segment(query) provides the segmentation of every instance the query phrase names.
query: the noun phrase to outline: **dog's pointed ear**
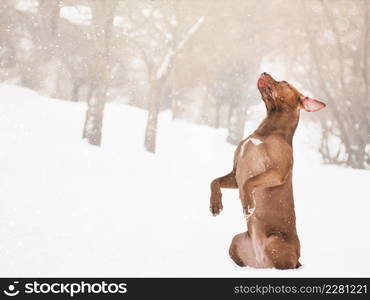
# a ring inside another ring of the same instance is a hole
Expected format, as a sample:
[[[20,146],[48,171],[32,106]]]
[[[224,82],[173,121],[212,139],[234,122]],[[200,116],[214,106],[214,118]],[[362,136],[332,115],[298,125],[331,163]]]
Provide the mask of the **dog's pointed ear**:
[[[315,112],[320,110],[326,106],[326,104],[318,100],[304,96],[305,95],[300,95],[301,106],[305,111],[310,112]]]

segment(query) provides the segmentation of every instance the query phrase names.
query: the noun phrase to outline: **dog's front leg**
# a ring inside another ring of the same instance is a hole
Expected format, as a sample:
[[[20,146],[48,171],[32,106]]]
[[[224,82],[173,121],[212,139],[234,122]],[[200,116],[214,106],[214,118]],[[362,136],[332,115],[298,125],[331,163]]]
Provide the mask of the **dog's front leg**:
[[[243,199],[243,208],[244,212],[248,217],[248,206],[255,206],[253,199],[254,195],[253,195],[255,188],[264,188],[278,186],[284,184],[289,173],[291,169],[289,166],[284,168],[271,168],[260,174],[250,178],[244,183],[243,188],[244,194],[245,199]]]
[[[232,172],[222,177],[217,178],[212,181],[211,184],[210,210],[214,216],[218,215],[223,208],[222,201],[222,197],[221,188],[231,188],[235,189],[238,188],[237,182],[236,181],[235,174],[234,169]]]

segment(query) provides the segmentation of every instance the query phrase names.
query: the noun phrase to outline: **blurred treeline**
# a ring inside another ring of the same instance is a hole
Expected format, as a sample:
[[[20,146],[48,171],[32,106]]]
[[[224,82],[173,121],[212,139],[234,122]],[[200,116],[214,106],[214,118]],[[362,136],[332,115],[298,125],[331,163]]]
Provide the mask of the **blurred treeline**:
[[[228,128],[228,142],[237,144],[243,137],[248,108],[260,101],[255,84],[260,72],[263,65],[276,65],[285,79],[299,84],[298,88],[327,103],[327,108],[319,114],[309,116],[321,124],[322,132],[321,154],[325,162],[347,165],[356,168],[370,168],[370,30],[370,0],[139,0],[0,0],[0,81],[15,83],[61,99],[86,102],[88,107],[82,136],[95,145],[100,145],[105,102],[119,101],[148,110],[144,145],[148,151],[155,152],[158,114],[165,109],[171,110],[174,118],[183,118],[214,127]]]

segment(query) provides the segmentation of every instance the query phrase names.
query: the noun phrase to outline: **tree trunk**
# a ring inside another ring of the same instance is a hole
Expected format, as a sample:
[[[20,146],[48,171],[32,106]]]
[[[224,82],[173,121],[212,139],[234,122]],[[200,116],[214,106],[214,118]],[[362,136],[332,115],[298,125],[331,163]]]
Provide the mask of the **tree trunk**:
[[[83,138],[86,138],[91,145],[101,146],[102,128],[103,117],[106,98],[106,93],[109,87],[109,82],[108,77],[111,71],[111,63],[109,57],[109,53],[114,16],[114,13],[117,3],[113,1],[102,1],[101,0],[93,2],[93,16],[92,21],[96,38],[96,71],[94,82],[97,90],[88,100],[87,105],[88,105],[83,132]]]
[[[78,103],[79,99],[80,83],[78,82],[74,82],[73,85],[71,93],[71,96],[70,100]]]
[[[227,142],[228,142],[234,145],[238,145],[243,138],[244,136],[245,123],[246,119],[246,114],[245,109],[239,106],[234,106],[230,107],[230,112],[228,120],[228,131]]]
[[[179,119],[183,116],[183,109],[181,101],[175,98],[172,102],[171,108],[172,114],[172,120]]]
[[[101,142],[102,132],[102,126],[103,116],[105,104],[105,91],[101,91],[94,95],[90,98],[87,103],[88,107],[87,110],[83,133],[83,138],[86,138],[90,144],[100,146]]]
[[[160,108],[160,95],[159,88],[155,86],[149,100],[149,106],[147,122],[146,126],[145,135],[144,146],[146,150],[152,153],[155,153],[156,149],[156,138],[157,134],[158,116]]]
[[[33,73],[34,69],[33,68],[31,72],[25,65],[25,67],[22,71],[21,78],[21,83],[20,81],[21,86],[23,86],[33,90],[39,90],[40,86],[40,81],[38,77]]]
[[[214,127],[216,128],[220,128],[220,114],[221,106],[219,102],[220,101],[217,101],[214,107],[215,107],[214,122]]]

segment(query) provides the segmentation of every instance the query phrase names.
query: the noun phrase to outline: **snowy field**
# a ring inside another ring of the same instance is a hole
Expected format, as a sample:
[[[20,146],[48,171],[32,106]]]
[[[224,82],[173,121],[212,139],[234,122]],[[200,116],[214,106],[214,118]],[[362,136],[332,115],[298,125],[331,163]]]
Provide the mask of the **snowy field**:
[[[94,147],[81,140],[82,128],[85,115],[85,104],[68,102],[46,98],[26,89],[8,85],[0,85],[0,264],[0,276],[122,276],[158,276],[263,277],[370,276],[370,232],[369,219],[370,197],[370,171],[354,170],[320,164],[320,159],[315,153],[315,125],[306,121],[299,124],[295,140],[294,186],[298,231],[301,242],[303,267],[297,270],[281,271],[269,269],[261,270],[237,267],[228,256],[228,248],[233,236],[246,230],[237,190],[223,190],[224,211],[216,218],[209,213],[209,184],[212,179],[231,171],[234,147],[225,143],[226,131],[213,129],[180,121],[172,121],[170,113],[162,113],[160,118],[157,155],[145,153],[142,145],[146,119],[145,111],[123,105],[108,104],[105,113],[102,148]],[[248,123],[247,131],[251,132],[262,115],[256,113],[255,121]]]

